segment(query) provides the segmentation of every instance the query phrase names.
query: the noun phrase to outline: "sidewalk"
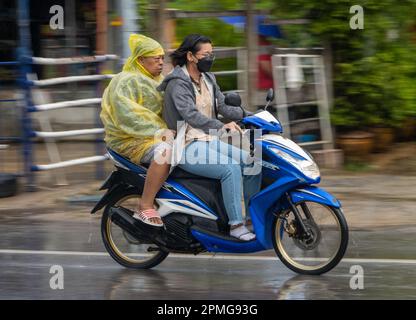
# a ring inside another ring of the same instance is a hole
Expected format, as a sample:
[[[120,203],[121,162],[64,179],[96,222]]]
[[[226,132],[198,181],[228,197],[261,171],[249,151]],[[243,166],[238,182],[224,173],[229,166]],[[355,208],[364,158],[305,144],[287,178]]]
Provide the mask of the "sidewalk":
[[[376,174],[329,175],[324,174],[320,186],[336,196],[341,201],[345,215],[351,228],[372,228],[381,227],[385,228],[397,226],[405,226],[416,225],[416,176],[403,176]]]
[[[324,188],[335,194],[346,196],[348,198],[353,198],[360,199],[369,198],[381,200],[415,201],[416,206],[416,176],[410,176],[383,174],[357,173],[348,173],[326,170],[322,170],[322,179],[319,186]]]

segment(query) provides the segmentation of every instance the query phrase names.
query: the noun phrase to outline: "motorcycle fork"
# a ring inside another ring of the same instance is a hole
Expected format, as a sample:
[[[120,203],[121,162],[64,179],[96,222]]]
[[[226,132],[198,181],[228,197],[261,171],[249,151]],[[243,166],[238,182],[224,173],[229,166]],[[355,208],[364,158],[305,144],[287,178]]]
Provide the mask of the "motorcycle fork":
[[[312,220],[313,222],[313,218],[307,205],[305,204],[307,203],[302,203],[300,204],[302,208],[302,209],[305,214],[305,215],[308,220]]]
[[[286,198],[298,224],[300,226],[301,232],[300,234],[303,235],[306,240],[310,239],[312,235],[310,234],[306,228],[301,215],[299,211],[293,203],[288,193],[286,193]],[[304,207],[302,205],[302,208],[304,211],[308,219],[310,215],[310,212],[308,208],[307,208],[305,204],[301,204],[306,207],[306,212]]]

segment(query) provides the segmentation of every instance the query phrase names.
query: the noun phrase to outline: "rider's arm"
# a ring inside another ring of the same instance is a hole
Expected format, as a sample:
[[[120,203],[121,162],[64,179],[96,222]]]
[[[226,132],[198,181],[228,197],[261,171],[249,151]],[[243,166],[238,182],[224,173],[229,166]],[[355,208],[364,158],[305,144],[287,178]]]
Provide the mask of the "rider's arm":
[[[203,130],[205,133],[209,133],[209,129],[220,129],[225,125],[221,121],[207,117],[198,110],[195,104],[195,99],[190,88],[189,87],[186,82],[180,79],[172,79],[168,84],[166,88],[164,97],[165,101],[165,108],[169,108],[171,104],[176,109],[181,117],[194,128]],[[170,122],[166,119],[168,123]]]
[[[221,91],[216,81],[215,76],[211,74],[213,85],[216,89],[215,91],[216,95],[215,98],[217,102],[217,107],[219,115],[220,114],[226,118],[233,121],[241,120],[243,117],[243,112],[240,107],[229,106],[225,104],[225,97],[223,93]]]

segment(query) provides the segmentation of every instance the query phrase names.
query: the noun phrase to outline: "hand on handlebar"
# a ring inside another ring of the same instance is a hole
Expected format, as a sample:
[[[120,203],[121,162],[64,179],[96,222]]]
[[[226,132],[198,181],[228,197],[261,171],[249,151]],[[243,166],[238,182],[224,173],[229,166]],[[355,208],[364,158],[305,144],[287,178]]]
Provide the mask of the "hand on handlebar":
[[[239,125],[234,122],[230,122],[226,124],[225,124],[222,129],[226,131],[227,133],[231,131],[232,132],[236,132],[243,133],[243,132]]]

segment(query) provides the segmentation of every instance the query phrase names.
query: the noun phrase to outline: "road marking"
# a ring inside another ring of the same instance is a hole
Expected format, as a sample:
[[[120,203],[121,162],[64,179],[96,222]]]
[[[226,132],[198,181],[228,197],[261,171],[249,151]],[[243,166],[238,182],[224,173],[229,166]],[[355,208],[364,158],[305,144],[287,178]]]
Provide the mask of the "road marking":
[[[267,261],[277,261],[278,257],[259,256],[251,255],[237,256],[239,255],[211,254],[201,254],[196,256],[184,254],[170,254],[169,257],[174,258],[199,259],[209,259],[232,260],[244,260]],[[22,250],[0,249],[0,254],[21,254],[44,255],[58,255],[81,256],[109,256],[109,254],[105,252],[96,252],[74,251],[57,251],[35,250]],[[369,263],[392,264],[416,264],[416,259],[376,259],[354,258],[344,258],[341,262],[348,263]],[[152,254],[130,254],[130,256],[148,256]],[[323,260],[321,259],[302,258],[298,260]]]

